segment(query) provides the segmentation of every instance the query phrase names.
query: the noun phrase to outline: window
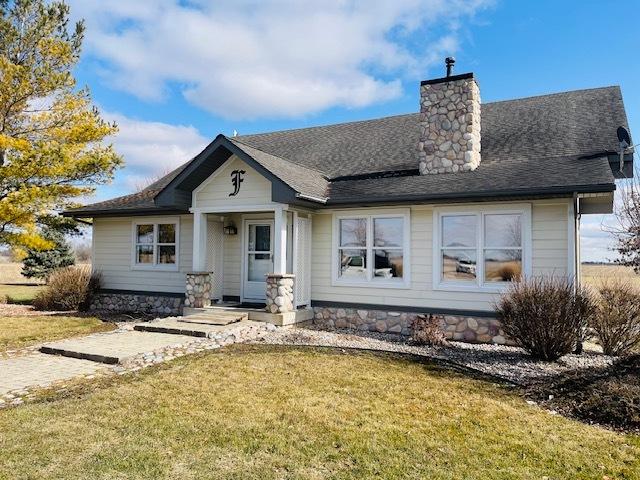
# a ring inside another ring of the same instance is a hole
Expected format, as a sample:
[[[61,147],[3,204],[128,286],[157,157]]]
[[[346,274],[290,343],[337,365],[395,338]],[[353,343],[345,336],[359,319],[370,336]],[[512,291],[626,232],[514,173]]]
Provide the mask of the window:
[[[455,212],[445,209],[434,213],[436,244],[434,259],[434,286],[442,288],[468,288],[490,290],[501,289],[509,282],[526,273],[530,263],[527,259],[529,241],[526,241],[526,232],[525,225],[529,225],[530,210],[526,208],[515,210],[503,210],[488,208],[482,211],[464,210]]]
[[[378,215],[336,216],[334,222],[335,255],[334,278],[335,283],[342,284],[359,284],[367,283],[390,286],[403,287],[408,283],[407,265],[409,236],[408,231],[408,214],[382,214]]]
[[[134,257],[133,264],[135,267],[164,269],[177,269],[177,252],[178,222],[156,223],[141,223],[134,223]]]

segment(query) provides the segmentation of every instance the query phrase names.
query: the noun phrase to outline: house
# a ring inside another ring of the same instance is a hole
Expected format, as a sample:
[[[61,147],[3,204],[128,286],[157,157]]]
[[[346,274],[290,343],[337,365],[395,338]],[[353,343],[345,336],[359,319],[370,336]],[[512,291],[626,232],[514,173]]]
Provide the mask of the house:
[[[409,334],[412,319],[421,313],[439,316],[449,338],[483,342],[506,342],[498,322],[493,316],[493,302],[515,277],[547,275],[578,277],[580,216],[612,211],[615,180],[632,171],[632,154],[626,151],[621,167],[616,129],[628,126],[619,87],[607,87],[481,104],[479,86],[472,72],[421,82],[419,112],[365,121],[233,137],[219,135],[193,159],[140,192],[68,211],[64,215],[93,219],[93,267],[102,272],[103,288],[92,307],[113,310],[146,310],[158,313],[189,313],[204,308],[247,308],[253,318],[283,324],[312,320],[327,327],[347,327]]]

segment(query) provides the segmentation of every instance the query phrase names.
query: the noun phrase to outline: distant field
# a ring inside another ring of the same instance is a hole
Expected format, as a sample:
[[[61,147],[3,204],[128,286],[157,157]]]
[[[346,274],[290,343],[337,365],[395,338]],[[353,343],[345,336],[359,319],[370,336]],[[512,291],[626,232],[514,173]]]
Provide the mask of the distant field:
[[[632,268],[615,265],[589,265],[582,264],[582,279],[586,284],[593,285],[597,285],[607,278],[616,278],[629,279],[635,283],[640,289],[640,275],[636,274]]]
[[[31,304],[35,295],[44,288],[44,282],[36,279],[31,279],[21,276],[22,264],[13,262],[0,262],[0,303],[4,302],[18,304]]]
[[[33,279],[29,279],[21,275],[22,263],[16,263],[8,262],[6,263],[0,263],[0,284],[29,284],[42,283],[37,280]]]

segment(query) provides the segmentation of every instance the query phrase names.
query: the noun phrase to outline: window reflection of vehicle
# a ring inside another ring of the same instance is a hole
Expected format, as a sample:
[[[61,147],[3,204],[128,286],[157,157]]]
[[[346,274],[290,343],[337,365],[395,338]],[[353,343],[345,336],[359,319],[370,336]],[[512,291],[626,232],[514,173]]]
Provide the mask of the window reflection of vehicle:
[[[343,257],[342,268],[342,272],[343,276],[356,276],[360,277],[364,273],[366,272],[366,268],[365,264],[364,257],[360,255],[350,256]]]
[[[468,256],[464,254],[461,254],[457,261],[456,266],[456,272],[462,273],[466,273],[474,275],[476,274],[476,266],[475,262]]]

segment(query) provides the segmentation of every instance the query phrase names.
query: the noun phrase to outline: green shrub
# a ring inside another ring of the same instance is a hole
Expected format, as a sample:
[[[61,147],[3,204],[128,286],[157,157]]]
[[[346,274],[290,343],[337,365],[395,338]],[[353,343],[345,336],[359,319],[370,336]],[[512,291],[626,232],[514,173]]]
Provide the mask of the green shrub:
[[[591,294],[581,287],[575,288],[573,282],[565,278],[545,276],[522,280],[512,283],[496,304],[496,312],[505,333],[533,356],[540,359],[551,361],[573,351],[582,340],[589,320],[595,311],[595,304]]]
[[[90,267],[67,267],[56,272],[50,277],[48,286],[36,296],[33,303],[36,309],[41,310],[85,310],[88,308],[92,295],[100,288],[101,276],[98,272],[92,272]]]
[[[596,333],[605,354],[615,356],[632,354],[640,345],[640,290],[627,279],[609,279],[598,286],[598,307],[596,313],[591,319],[590,326]]]

